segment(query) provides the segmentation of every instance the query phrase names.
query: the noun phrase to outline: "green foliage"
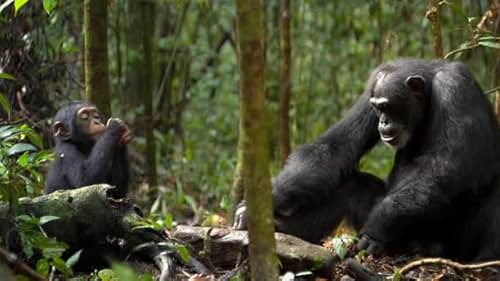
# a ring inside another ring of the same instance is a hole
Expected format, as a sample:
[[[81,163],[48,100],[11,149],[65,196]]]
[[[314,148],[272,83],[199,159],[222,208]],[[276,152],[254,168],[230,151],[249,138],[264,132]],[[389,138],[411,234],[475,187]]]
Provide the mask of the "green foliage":
[[[36,270],[44,276],[48,276],[50,272],[53,268],[62,273],[67,277],[73,276],[73,273],[71,267],[75,265],[79,258],[81,253],[81,250],[75,253],[65,261],[62,258],[63,253],[69,248],[65,243],[56,241],[55,239],[47,236],[42,227],[45,224],[60,218],[51,216],[45,216],[38,218],[26,215],[21,215],[16,218],[16,225],[21,239],[22,249],[24,254],[28,260],[35,258],[39,260],[36,263]]]
[[[98,271],[97,275],[101,281],[119,281],[123,280],[132,281],[154,281],[153,277],[151,273],[145,273],[140,275],[135,272],[131,267],[121,263],[115,263],[112,265],[112,269],[103,269]]]
[[[58,1],[59,0],[43,0],[43,7],[47,14],[49,14],[57,7]]]
[[[14,3],[14,8],[16,16],[17,14],[30,0],[7,0],[1,5],[0,6],[0,12],[8,6]],[[43,7],[46,13],[49,14],[57,7],[58,1],[59,0],[42,0]],[[0,72],[0,76],[1,78],[1,74]]]
[[[1,79],[16,80],[15,77],[14,77],[11,75],[7,73],[1,72],[0,73],[0,77]]]
[[[26,125],[8,125],[0,126],[0,200],[7,201],[15,205],[19,197],[24,196],[28,196],[32,197],[40,193],[43,189],[44,178],[42,174],[39,170],[41,165],[52,159],[52,154],[46,150],[41,150],[42,146],[42,137]]]
[[[357,239],[355,236],[343,234],[335,237],[331,240],[332,244],[334,253],[342,260],[345,258],[348,250],[348,247],[354,243]]]
[[[15,13],[17,14],[20,9],[30,1],[28,0],[14,0]]]

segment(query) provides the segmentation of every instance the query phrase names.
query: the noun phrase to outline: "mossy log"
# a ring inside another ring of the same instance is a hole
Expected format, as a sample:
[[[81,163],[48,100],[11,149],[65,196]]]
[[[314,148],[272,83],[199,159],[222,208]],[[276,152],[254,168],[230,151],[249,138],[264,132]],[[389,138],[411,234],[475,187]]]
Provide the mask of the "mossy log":
[[[125,261],[132,254],[147,258],[159,268],[162,276],[159,280],[166,280],[175,274],[175,267],[180,266],[185,270],[200,273],[211,273],[208,269],[198,261],[198,256],[212,269],[232,270],[247,259],[248,237],[246,231],[238,231],[228,228],[217,228],[186,226],[179,225],[169,238],[166,233],[146,228],[137,228],[148,222],[143,217],[141,211],[128,199],[114,199],[109,196],[111,187],[107,185],[95,185],[76,189],[61,191],[31,199],[21,199],[16,213],[6,204],[0,204],[0,236],[6,241],[11,241],[16,232],[14,213],[18,215],[25,214],[40,217],[48,215],[60,217],[42,226],[48,235],[68,244],[72,251],[83,249],[79,264],[91,266],[103,258]],[[283,271],[301,272],[309,269],[319,276],[330,277],[337,259],[324,248],[285,234],[276,233],[277,252]],[[177,243],[186,244],[191,251],[191,259],[185,263],[176,250]]]
[[[191,267],[197,272],[207,273],[206,268],[193,259],[185,264],[176,251],[176,245],[163,233],[147,228],[137,228],[147,222],[142,216],[141,211],[127,199],[113,199],[110,195],[111,187],[107,185],[94,185],[77,189],[61,191],[31,199],[21,199],[17,211],[17,215],[25,214],[39,217],[48,215],[60,217],[59,219],[51,221],[43,225],[43,229],[48,235],[68,244],[73,251],[84,249],[79,262],[80,266],[94,266],[96,262],[104,259],[124,260],[132,254],[148,257],[158,267],[161,273],[161,280],[166,280],[174,274],[176,262],[186,267]],[[8,242],[16,233],[12,208],[5,204],[0,204],[0,234]]]
[[[179,225],[172,233],[173,237],[182,241],[190,245],[196,250],[198,255],[211,262],[213,267],[225,269],[231,269],[235,267],[242,261],[246,259],[249,240],[247,231],[242,231],[226,228],[221,228],[199,227]],[[311,271],[317,276],[331,278],[334,273],[334,266],[339,260],[326,249],[318,245],[312,244],[293,236],[281,233],[275,233],[277,255],[279,259],[282,272],[287,271],[297,272],[306,271]]]

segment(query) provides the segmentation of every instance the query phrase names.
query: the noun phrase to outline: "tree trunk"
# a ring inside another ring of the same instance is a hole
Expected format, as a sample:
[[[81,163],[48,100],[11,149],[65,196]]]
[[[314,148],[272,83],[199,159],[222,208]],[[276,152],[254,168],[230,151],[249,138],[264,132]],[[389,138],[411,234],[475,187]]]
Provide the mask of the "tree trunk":
[[[291,15],[290,4],[290,0],[281,0],[281,41],[282,57],[281,74],[280,97],[280,151],[282,164],[284,164],[290,152],[290,121],[289,115],[291,92],[291,53],[290,30],[290,19]]]
[[[141,55],[142,31],[141,29],[136,27],[141,26],[140,1],[136,0],[128,0],[127,2],[125,15],[123,19],[126,21],[125,26],[126,30],[125,34],[124,59],[125,57],[124,70],[124,96],[128,107],[134,108],[139,106],[142,102],[142,95],[143,91],[142,84],[142,74],[143,56]],[[138,119],[135,125],[137,130],[138,129],[142,128],[143,120]]]
[[[153,66],[153,61],[152,57],[153,51],[154,23],[155,11],[155,6],[154,2],[146,1],[141,1],[140,9],[141,11],[141,19],[144,61],[143,62],[143,76],[144,90],[143,95],[145,128],[146,148],[146,172],[149,186],[153,188],[157,186],[156,147],[153,132],[154,128],[153,115]]]
[[[109,118],[111,115],[110,92],[108,72],[107,25],[107,11],[108,1],[104,0],[85,0],[84,5],[84,39],[85,79],[85,94],[86,100],[96,105],[103,114]]]
[[[240,102],[239,151],[241,163],[241,178],[245,192],[245,198],[248,210],[249,248],[251,274],[252,280],[278,280],[277,259],[275,252],[274,226],[272,218],[272,207],[269,168],[268,137],[265,124],[265,83],[264,34],[262,6],[262,1],[236,0],[239,69],[240,75]]]

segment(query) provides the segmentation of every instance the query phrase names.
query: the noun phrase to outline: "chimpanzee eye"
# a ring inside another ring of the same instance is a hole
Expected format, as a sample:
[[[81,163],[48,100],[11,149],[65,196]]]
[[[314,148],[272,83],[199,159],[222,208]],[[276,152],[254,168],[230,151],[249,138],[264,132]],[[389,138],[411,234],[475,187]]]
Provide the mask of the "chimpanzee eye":
[[[89,116],[90,115],[86,112],[82,112],[80,115],[80,118],[83,120],[88,120]]]
[[[95,114],[94,117],[94,119],[96,119],[100,120],[101,118],[99,114]]]

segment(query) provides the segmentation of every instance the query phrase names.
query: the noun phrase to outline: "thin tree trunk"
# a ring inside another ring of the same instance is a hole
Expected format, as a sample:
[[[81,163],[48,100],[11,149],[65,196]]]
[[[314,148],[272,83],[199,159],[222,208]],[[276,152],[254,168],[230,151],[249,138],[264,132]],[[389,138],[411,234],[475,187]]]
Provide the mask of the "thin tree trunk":
[[[272,218],[272,207],[269,169],[268,136],[266,131],[265,87],[264,30],[262,18],[262,1],[236,0],[239,69],[240,73],[240,97],[239,154],[241,162],[241,178],[245,192],[245,197],[248,211],[249,249],[251,272],[252,280],[278,280],[277,259],[275,252],[274,226]]]
[[[431,7],[429,11],[427,12],[426,16],[431,22],[433,38],[433,43],[435,54],[437,58],[443,58],[444,56],[443,48],[442,43],[442,39],[440,19],[440,8],[439,4],[440,0],[430,0]]]
[[[122,82],[123,75],[122,64],[122,51],[121,53],[122,38],[121,33],[122,29],[121,22],[122,8],[121,1],[117,1],[116,4],[115,28],[116,44],[117,74],[118,86],[117,93],[119,97],[122,97],[122,89],[123,91]]]
[[[291,53],[290,30],[290,19],[291,15],[290,4],[290,0],[281,0],[281,39],[282,59],[281,74],[280,97],[280,148],[282,165],[284,164],[290,152],[290,120],[289,116],[291,93]]]
[[[136,0],[128,0],[127,3],[126,15],[123,19],[126,21],[125,26],[126,30],[125,37],[125,45],[124,56],[125,60],[124,89],[126,89],[126,93],[124,95],[127,106],[131,108],[135,108],[141,104],[142,93],[144,90],[142,87],[142,74],[143,56],[137,55],[141,53],[141,45],[142,37],[141,39],[142,30],[136,27],[141,25],[140,5],[140,1]]]
[[[111,116],[110,92],[108,72],[107,25],[107,11],[108,1],[104,0],[85,0],[84,5],[84,39],[85,79],[85,96],[88,101],[96,105],[105,116]]]
[[[156,147],[153,132],[154,128],[153,123],[153,58],[153,38],[154,34],[153,30],[155,5],[154,2],[146,1],[141,1],[140,5],[142,33],[143,49],[144,60],[143,63],[143,73],[144,93],[142,93],[144,106],[145,135],[146,141],[146,171],[149,187],[157,187]]]
[[[498,15],[498,10],[500,7],[500,0],[492,0],[490,6],[491,15],[490,20],[494,19],[495,25],[495,32],[497,35],[500,34],[500,18]],[[495,71],[495,75],[493,83],[493,87],[498,87],[500,84],[500,51],[496,51],[497,58],[496,56]],[[500,90],[495,90],[495,114],[499,122],[500,120]]]

